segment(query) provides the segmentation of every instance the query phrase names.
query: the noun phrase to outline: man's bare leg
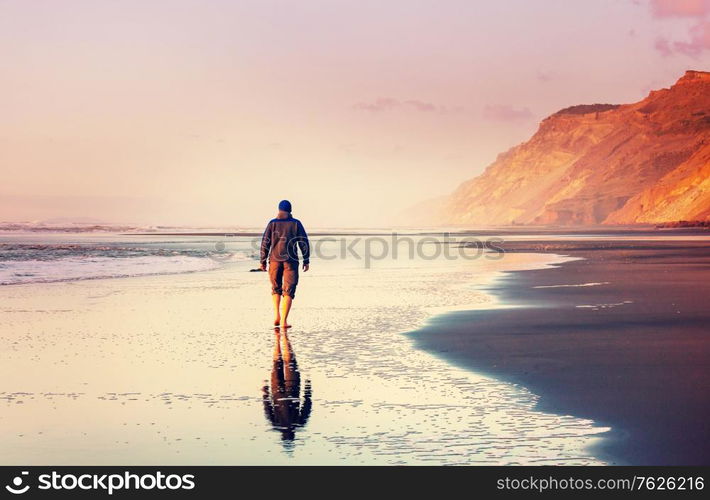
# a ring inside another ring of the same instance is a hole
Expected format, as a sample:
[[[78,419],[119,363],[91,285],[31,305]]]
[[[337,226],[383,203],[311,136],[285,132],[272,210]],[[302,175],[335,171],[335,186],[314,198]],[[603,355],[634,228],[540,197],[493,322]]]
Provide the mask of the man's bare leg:
[[[272,294],[272,298],[274,306],[275,313],[274,326],[279,326],[281,322],[280,309],[280,307],[281,295],[274,293],[276,294]]]
[[[281,309],[282,307],[281,322],[281,328],[287,328],[291,326],[288,322],[288,316],[291,308],[292,302],[292,297],[284,294]]]

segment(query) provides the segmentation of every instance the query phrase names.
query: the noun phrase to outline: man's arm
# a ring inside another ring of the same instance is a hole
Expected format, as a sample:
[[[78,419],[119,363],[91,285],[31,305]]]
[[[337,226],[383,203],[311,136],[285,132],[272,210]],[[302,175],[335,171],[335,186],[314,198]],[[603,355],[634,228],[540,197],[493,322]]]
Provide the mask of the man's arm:
[[[299,220],[297,225],[298,237],[298,245],[300,249],[303,259],[304,270],[307,270],[310,260],[310,247],[308,237],[304,227]]]
[[[260,265],[262,270],[265,270],[268,257],[271,245],[272,231],[272,224],[273,223],[269,222],[263,234],[260,249]]]

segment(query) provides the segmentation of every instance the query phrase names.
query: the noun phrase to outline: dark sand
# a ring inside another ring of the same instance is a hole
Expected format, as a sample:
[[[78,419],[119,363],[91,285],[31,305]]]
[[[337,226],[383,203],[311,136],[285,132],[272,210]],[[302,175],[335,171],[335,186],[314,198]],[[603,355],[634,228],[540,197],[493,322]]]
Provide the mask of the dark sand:
[[[710,243],[682,242],[569,241],[563,242],[511,242],[503,246],[509,251],[544,251],[586,258],[549,269],[508,273],[487,291],[506,303],[525,306],[520,308],[450,313],[433,319],[428,326],[411,334],[419,346],[462,366],[523,385],[540,396],[539,409],[591,419],[613,428],[593,452],[613,464],[710,465]],[[609,281],[603,286],[546,288],[532,287]],[[576,305],[621,304],[607,307],[580,308]]]

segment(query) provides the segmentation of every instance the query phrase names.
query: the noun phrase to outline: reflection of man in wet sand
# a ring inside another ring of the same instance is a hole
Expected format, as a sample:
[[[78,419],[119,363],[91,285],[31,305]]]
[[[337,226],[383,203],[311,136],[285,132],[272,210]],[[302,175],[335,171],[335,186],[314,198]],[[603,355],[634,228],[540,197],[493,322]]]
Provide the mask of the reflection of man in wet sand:
[[[282,332],[276,327],[275,332],[275,345],[273,355],[273,365],[271,375],[271,384],[263,386],[263,403],[266,416],[276,430],[280,430],[285,447],[290,447],[295,437],[295,429],[305,425],[311,413],[311,388],[310,381],[306,379],[303,395],[303,402],[300,397],[300,375],[291,345],[285,330]]]

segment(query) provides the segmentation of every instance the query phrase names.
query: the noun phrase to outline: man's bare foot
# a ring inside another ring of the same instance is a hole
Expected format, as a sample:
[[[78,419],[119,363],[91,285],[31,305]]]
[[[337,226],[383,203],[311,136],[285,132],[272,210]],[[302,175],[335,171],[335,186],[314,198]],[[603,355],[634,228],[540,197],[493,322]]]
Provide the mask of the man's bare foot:
[[[276,318],[273,323],[275,327],[276,327],[280,326],[281,322],[280,318]]]
[[[286,323],[282,323],[281,322],[280,327],[285,329],[286,328],[290,328],[291,326],[291,325]]]

